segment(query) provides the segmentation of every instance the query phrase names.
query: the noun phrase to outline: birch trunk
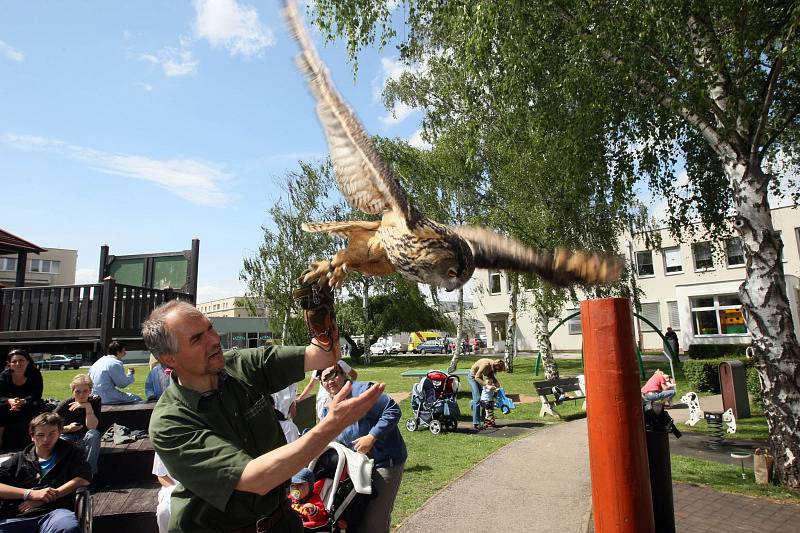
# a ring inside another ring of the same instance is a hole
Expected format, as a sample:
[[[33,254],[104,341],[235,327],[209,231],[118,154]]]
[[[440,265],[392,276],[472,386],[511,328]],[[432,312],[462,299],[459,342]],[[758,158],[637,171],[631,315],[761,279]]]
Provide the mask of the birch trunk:
[[[368,366],[371,364],[371,332],[369,306],[369,283],[365,277],[363,281],[362,306],[364,322],[364,352],[363,356],[364,364]]]
[[[794,488],[800,488],[800,351],[794,329],[786,289],[781,253],[782,246],[778,234],[774,231],[767,196],[768,177],[755,165],[739,162],[726,166],[726,173],[732,185],[737,212],[734,226],[742,240],[746,261],[746,278],[739,291],[749,332],[752,336],[753,357],[760,380],[765,412],[769,428],[770,442],[775,459],[776,478],[782,483]]]
[[[543,366],[546,380],[557,379],[560,377],[557,365],[553,357],[551,344],[548,327],[549,327],[549,316],[539,308],[535,308],[536,318],[535,316],[536,324],[535,333],[537,340],[538,348],[542,358]]]
[[[282,345],[286,345],[288,332],[289,318],[290,313],[288,310],[284,312],[282,327],[281,341]]]
[[[516,335],[517,327],[518,289],[519,285],[515,279],[511,284],[509,318],[507,326],[505,349],[504,359],[507,373],[513,373],[514,358],[516,357],[517,349]]]
[[[454,372],[457,368],[461,353],[462,347],[463,328],[464,316],[464,309],[463,286],[458,291],[458,319],[455,345],[450,363],[448,367],[448,373]]]

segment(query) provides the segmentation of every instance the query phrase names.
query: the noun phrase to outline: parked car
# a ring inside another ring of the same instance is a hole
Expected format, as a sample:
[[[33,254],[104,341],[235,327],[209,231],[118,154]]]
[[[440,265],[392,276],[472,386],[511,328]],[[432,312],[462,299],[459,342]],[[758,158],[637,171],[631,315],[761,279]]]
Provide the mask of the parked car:
[[[78,369],[80,367],[82,360],[78,357],[62,355],[54,355],[47,359],[36,362],[41,370],[52,369],[64,370],[68,368]]]
[[[417,346],[415,351],[418,353],[436,353],[443,354],[447,352],[447,347],[442,340],[429,340],[422,343]]]
[[[408,344],[406,343],[395,342],[392,346],[391,353],[406,353],[408,350]]]
[[[391,353],[392,345],[382,338],[381,338],[370,346],[370,350],[371,354],[376,355],[385,355]]]

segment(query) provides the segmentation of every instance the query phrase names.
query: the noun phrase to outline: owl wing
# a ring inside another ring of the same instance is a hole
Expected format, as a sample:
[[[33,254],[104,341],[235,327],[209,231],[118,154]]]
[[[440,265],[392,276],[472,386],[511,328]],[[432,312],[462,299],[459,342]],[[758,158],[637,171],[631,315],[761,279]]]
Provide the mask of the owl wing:
[[[343,238],[348,239],[351,233],[361,231],[375,232],[380,226],[380,221],[342,221],[340,222],[316,223],[302,223],[302,230],[313,233],[318,232],[328,233]]]
[[[296,64],[307,80],[309,88],[317,103],[316,110],[328,141],[330,154],[340,190],[351,206],[370,214],[381,214],[389,210],[397,210],[413,227],[419,217],[417,210],[409,205],[406,193],[377,152],[370,138],[353,112],[345,103],[333,84],[327,70],[319,57],[296,7],[295,0],[286,0],[284,14],[291,34],[301,47],[301,52],[296,59]]]
[[[534,273],[551,283],[562,286],[578,283],[586,285],[609,284],[618,279],[624,265],[622,258],[617,256],[609,256],[586,252],[575,252],[561,248],[554,251],[532,249],[513,239],[479,226],[455,226],[450,229],[467,241],[472,249],[476,268],[492,269]]]

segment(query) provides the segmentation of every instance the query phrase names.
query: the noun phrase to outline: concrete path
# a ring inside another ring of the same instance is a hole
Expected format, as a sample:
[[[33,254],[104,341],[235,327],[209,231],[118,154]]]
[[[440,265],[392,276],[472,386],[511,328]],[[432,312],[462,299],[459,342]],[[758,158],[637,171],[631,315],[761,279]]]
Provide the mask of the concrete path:
[[[490,531],[536,533],[576,533],[585,531],[589,517],[591,498],[586,420],[584,419],[539,429],[497,451],[430,499],[415,513],[403,522],[396,531],[403,533]]]

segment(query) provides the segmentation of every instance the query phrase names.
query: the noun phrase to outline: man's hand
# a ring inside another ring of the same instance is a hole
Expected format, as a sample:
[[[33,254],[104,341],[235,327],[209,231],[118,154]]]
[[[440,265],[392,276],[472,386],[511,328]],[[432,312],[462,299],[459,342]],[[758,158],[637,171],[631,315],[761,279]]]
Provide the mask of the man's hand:
[[[376,440],[374,436],[370,434],[366,435],[352,441],[353,447],[354,450],[365,455],[369,455]]]
[[[337,394],[332,398],[328,408],[328,415],[323,420],[323,422],[330,420],[330,423],[335,425],[340,428],[339,431],[362,418],[376,402],[385,389],[385,384],[375,384],[360,395],[356,397],[350,397],[352,385],[348,381]]]
[[[29,501],[24,501],[18,505],[18,511],[21,513],[25,513],[33,509],[43,506],[46,503],[42,501],[37,501],[27,500]]]
[[[79,431],[84,427],[83,425],[76,422],[75,422],[68,424],[63,427],[63,432],[67,433],[71,433]]]
[[[40,489],[32,490],[27,501],[31,501],[49,503],[57,499],[59,496],[57,489],[50,487]]]

